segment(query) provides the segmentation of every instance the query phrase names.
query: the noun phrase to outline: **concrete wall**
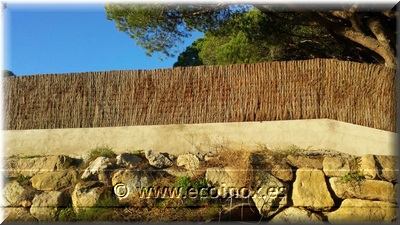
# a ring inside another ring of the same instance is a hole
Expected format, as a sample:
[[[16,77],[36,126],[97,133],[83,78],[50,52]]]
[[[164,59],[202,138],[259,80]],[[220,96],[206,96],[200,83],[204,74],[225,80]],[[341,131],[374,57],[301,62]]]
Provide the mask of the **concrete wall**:
[[[100,128],[56,129],[3,131],[4,156],[45,154],[50,155],[58,154],[77,155],[84,155],[94,148],[107,146],[112,148],[116,153],[141,149],[153,149],[154,151],[167,152],[174,154],[180,154],[186,152],[195,152],[199,149],[206,151],[212,151],[222,146],[235,147],[242,147],[246,149],[265,147],[269,149],[286,148],[291,145],[295,145],[301,148],[313,150],[322,149],[335,150],[356,155],[372,154],[385,155],[397,155],[397,134],[395,133],[327,119],[317,119],[313,120],[300,120],[230,123],[221,123],[178,125],[135,126]]]

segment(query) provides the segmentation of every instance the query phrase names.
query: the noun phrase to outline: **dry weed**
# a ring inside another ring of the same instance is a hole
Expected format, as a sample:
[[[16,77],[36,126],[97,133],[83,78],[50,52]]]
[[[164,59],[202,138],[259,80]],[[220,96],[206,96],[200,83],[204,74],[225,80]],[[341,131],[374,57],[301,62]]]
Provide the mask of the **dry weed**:
[[[235,172],[237,178],[242,181],[241,185],[246,186],[250,185],[252,177],[251,167],[251,160],[252,150],[246,149],[242,149],[222,148],[217,152],[218,156],[206,162],[203,166],[204,168],[215,167],[228,167],[232,168]]]

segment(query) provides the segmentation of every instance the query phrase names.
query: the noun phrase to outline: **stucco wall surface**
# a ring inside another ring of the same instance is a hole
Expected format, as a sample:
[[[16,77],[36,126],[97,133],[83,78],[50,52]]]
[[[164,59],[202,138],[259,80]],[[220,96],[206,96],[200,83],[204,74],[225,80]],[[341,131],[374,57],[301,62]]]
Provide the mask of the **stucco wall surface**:
[[[397,133],[390,132],[328,119],[314,119],[310,120],[271,121],[255,122],[223,123],[172,125],[136,126],[98,128],[23,130],[3,130],[3,156],[44,154],[49,155],[61,154],[72,155],[83,155],[98,147],[111,147],[116,153],[144,149],[152,149],[157,152],[168,152],[176,155],[188,152],[196,153],[198,151],[213,151],[223,146],[238,148],[251,149],[263,147],[270,149],[283,149],[293,145],[303,149],[316,150],[320,149],[335,150],[356,155],[374,154],[383,155],[397,155]]]

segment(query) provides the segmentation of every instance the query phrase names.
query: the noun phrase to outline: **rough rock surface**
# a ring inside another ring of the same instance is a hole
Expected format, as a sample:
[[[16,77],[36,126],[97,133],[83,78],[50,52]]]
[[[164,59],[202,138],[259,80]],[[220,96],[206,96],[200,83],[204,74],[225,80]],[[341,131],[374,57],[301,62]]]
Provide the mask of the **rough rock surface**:
[[[371,200],[379,200],[383,201],[396,202],[396,192],[395,188],[393,184],[389,182],[380,180],[365,180],[357,182],[350,182],[352,181],[344,182],[340,178],[336,177],[329,178],[329,182],[334,192],[338,197],[343,199],[348,198],[355,198]]]
[[[197,173],[194,171],[189,171],[183,168],[182,168],[168,167],[170,168],[165,168],[164,171],[169,174],[176,177],[181,177],[186,176],[191,177],[196,176]]]
[[[169,158],[167,153],[154,153],[153,150],[149,149],[150,150],[145,151],[145,155],[150,165],[155,167],[158,168],[165,168],[169,167],[173,165],[173,160],[172,160]]]
[[[20,184],[17,181],[13,180],[15,181],[8,182],[5,186],[2,191],[2,201],[3,207],[16,206],[22,206],[24,201],[30,201],[32,200],[34,196],[33,192],[34,190],[25,187]]]
[[[30,207],[30,211],[31,215],[38,219],[40,221],[55,221],[57,217],[57,212],[62,208],[63,208],[67,207],[69,203],[68,199],[62,192],[54,191],[50,191],[48,192],[44,192],[38,195],[36,195],[32,202],[32,206]]]
[[[83,183],[77,183],[73,191],[71,196],[72,202],[72,206],[75,212],[77,212],[80,208],[84,208],[91,207],[96,205],[100,198],[106,194],[105,188],[103,183],[99,182],[91,181],[93,182]]]
[[[187,154],[179,155],[177,158],[177,166],[182,166],[186,169],[190,171],[198,169],[200,163],[199,158],[195,155],[189,153]]]
[[[324,223],[321,220],[320,216],[314,213],[307,211],[308,210],[293,207],[289,207],[280,212],[273,217],[270,221],[270,222],[275,223]]]
[[[350,170],[350,166],[348,161],[347,158],[345,158],[340,156],[336,156],[332,157],[328,156],[324,158],[323,163],[323,171],[327,177],[340,177],[346,175]]]
[[[293,185],[293,190],[292,194],[293,206],[298,207],[303,207],[312,209],[317,210],[328,210],[334,206],[334,202],[332,198],[325,182],[325,178],[324,174],[321,170],[305,168],[303,169],[298,169],[296,173],[296,179]]]
[[[366,179],[375,179],[378,173],[378,171],[375,164],[375,159],[373,155],[365,155],[360,158],[360,162],[358,170],[361,172],[362,172]]]
[[[60,190],[66,187],[72,186],[73,184],[74,186],[77,181],[78,172],[74,170],[65,170],[65,171],[43,172],[38,173],[31,178],[30,180],[32,184],[33,187],[38,190],[53,191]]]
[[[210,168],[207,168],[205,178],[209,181],[215,186],[221,186],[223,185],[227,187],[240,188],[243,186],[242,182],[242,178],[238,177],[237,174],[236,169],[229,167],[222,168],[218,167],[214,167]]]
[[[130,153],[122,153],[116,157],[117,163],[117,165],[124,166],[132,166],[138,163],[143,161],[143,159],[139,157],[134,154]]]
[[[112,186],[116,186],[118,184],[124,184],[127,189],[128,187],[128,193],[126,194],[131,194],[140,191],[140,189],[147,187],[153,182],[153,178],[149,175],[144,174],[142,171],[138,171],[122,169],[123,170],[118,170],[112,177]],[[125,197],[127,196],[122,196]]]
[[[376,155],[376,158],[379,172],[379,176],[384,179],[391,182],[397,181],[398,171],[399,173],[398,166],[398,156],[392,156]]]
[[[289,164],[297,168],[306,168],[321,169],[322,171],[323,165],[322,163],[324,158],[323,156],[310,156],[294,155],[290,155],[286,157],[288,158]]]
[[[100,156],[102,157],[97,157],[94,161],[90,162],[89,166],[86,168],[81,177],[81,179],[85,180],[88,179],[98,179],[98,176],[103,168],[108,165],[109,159],[105,157]]]
[[[253,200],[260,214],[267,218],[275,214],[282,208],[287,205],[287,194],[289,186],[287,184],[280,181],[276,178],[266,171],[259,170],[252,175],[254,175],[253,184],[252,186],[256,189],[252,190],[255,192],[252,196],[252,200]]]
[[[287,164],[283,162],[279,163],[278,163],[272,167],[271,172],[271,174],[277,178],[278,178],[284,181],[292,181],[293,179],[293,172],[291,167]]]
[[[71,163],[74,160],[68,156],[62,155],[57,155],[53,156],[44,156],[29,158],[8,158],[5,162],[5,167],[7,171],[7,177],[16,177],[20,174],[27,177],[31,177],[39,172],[49,172],[62,170],[68,167]]]
[[[5,222],[11,222],[15,221],[22,222],[37,222],[38,220],[29,213],[29,209],[24,208],[20,207],[8,207],[3,209],[4,214]]]
[[[345,199],[342,203],[339,209],[332,212],[326,213],[329,222],[392,222],[396,217],[397,206],[394,204],[386,202],[366,200],[354,199]]]
[[[253,153],[251,157],[252,163],[252,169],[255,170],[262,170],[270,172],[275,177],[284,181],[292,181],[293,179],[293,171],[291,166],[287,163],[288,159],[282,157],[281,155],[271,151],[260,151],[262,152],[257,152]]]

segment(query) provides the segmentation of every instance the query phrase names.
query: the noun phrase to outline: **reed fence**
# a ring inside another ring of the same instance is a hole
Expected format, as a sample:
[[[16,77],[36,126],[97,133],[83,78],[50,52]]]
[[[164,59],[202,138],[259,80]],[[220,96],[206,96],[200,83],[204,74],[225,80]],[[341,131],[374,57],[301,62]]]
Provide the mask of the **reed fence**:
[[[169,69],[95,72],[37,75],[5,78],[3,82],[4,88],[3,102],[4,106],[4,130],[102,127],[146,125],[177,124],[287,120],[328,118],[374,128],[396,132],[396,71],[383,66],[327,59],[312,59],[314,60],[272,62],[221,66],[182,67]]]

